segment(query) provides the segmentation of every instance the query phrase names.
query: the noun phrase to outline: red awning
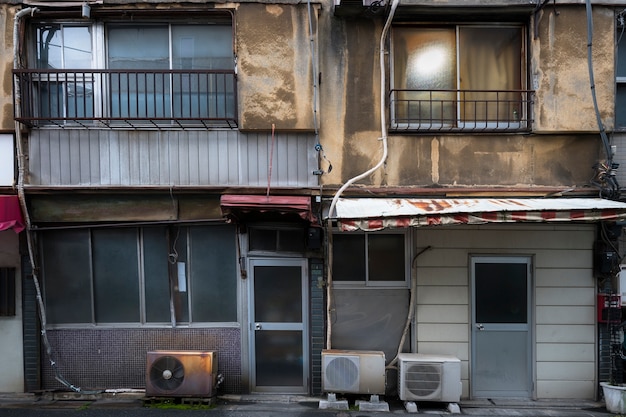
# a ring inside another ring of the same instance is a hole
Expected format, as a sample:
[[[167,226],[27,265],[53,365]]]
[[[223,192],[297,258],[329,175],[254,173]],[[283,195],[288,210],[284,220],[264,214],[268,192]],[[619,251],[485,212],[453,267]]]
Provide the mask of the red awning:
[[[11,228],[17,233],[21,232],[25,227],[25,226],[18,197],[14,195],[0,195],[0,231],[11,229]]]
[[[490,198],[478,199],[436,199],[362,198],[350,199],[344,198],[338,200],[336,206],[336,217],[342,231],[353,231],[357,230],[372,231],[388,228],[429,226],[438,225],[532,222],[583,222],[614,221],[626,219],[626,203],[597,198],[561,198],[495,199]]]
[[[221,195],[221,203],[222,212],[225,216],[234,215],[241,213],[266,213],[295,214],[301,218],[315,224],[317,220],[313,214],[311,208],[311,198],[300,196],[273,196],[251,195]]]

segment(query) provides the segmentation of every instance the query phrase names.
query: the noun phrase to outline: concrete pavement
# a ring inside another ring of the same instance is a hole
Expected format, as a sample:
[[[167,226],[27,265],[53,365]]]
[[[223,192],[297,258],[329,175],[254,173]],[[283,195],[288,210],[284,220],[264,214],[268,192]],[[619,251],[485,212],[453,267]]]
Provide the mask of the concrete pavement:
[[[389,405],[389,411],[378,411],[354,407],[356,402],[349,398],[349,410],[329,409],[320,409],[319,406],[327,397],[307,397],[292,395],[270,395],[226,395],[218,396],[212,401],[211,414],[222,416],[256,416],[260,417],[283,416],[317,416],[358,417],[394,415],[400,414],[408,416],[420,415],[424,416],[443,415],[447,416],[464,415],[479,417],[501,416],[512,417],[611,417],[603,402],[566,400],[547,400],[535,401],[523,399],[461,401],[458,405],[459,414],[451,413],[447,403],[417,403],[417,412],[408,412],[405,404],[396,399],[380,398]],[[147,409],[150,404],[146,399],[143,390],[107,390],[96,394],[85,394],[70,392],[55,392],[4,394],[0,392],[0,415],[2,410],[15,409],[48,410],[96,410]],[[194,400],[189,400],[185,404],[194,405]],[[158,400],[154,405],[158,406]]]

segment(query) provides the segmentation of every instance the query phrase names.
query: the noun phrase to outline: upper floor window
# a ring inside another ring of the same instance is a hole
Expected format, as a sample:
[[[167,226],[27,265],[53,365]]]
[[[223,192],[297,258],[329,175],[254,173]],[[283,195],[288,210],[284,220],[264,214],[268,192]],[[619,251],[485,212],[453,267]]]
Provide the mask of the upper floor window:
[[[623,22],[624,17],[620,15],[618,21],[616,38],[617,44],[616,52],[617,56],[616,63],[616,86],[615,119],[615,129],[623,131],[626,130],[626,34],[625,25]]]
[[[521,25],[444,25],[440,26],[398,26],[393,29],[391,111],[392,128],[422,131],[525,130],[530,128],[529,105],[532,93],[526,90],[525,52],[524,29]]]
[[[33,26],[33,38],[36,44],[31,55],[32,69],[17,71],[23,96],[22,102],[21,121],[35,126],[48,124],[73,125],[158,126],[236,126],[236,86],[232,23],[219,20],[211,24],[143,23],[43,23]]]

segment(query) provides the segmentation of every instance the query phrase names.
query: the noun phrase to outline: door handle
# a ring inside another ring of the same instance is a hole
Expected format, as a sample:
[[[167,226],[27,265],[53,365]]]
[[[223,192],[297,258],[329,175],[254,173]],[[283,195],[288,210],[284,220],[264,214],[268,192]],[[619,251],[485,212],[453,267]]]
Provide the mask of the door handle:
[[[484,330],[484,326],[481,324],[476,324],[476,328],[480,331],[483,331]]]
[[[262,328],[261,324],[259,323],[255,323],[255,330],[261,330]]]

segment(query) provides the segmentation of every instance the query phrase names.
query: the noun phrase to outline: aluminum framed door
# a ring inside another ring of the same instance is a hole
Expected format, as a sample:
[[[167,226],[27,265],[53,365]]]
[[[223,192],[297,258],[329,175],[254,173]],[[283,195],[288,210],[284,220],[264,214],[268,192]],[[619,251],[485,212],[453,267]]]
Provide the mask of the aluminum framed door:
[[[471,260],[472,300],[472,332],[471,377],[470,386],[472,398],[512,397],[531,398],[533,390],[532,380],[531,287],[531,258],[526,256],[473,256]]]
[[[250,277],[250,337],[251,367],[251,390],[255,392],[300,393],[308,393],[309,356],[308,337],[308,271],[306,259],[272,258],[268,259],[250,259],[249,267]]]

